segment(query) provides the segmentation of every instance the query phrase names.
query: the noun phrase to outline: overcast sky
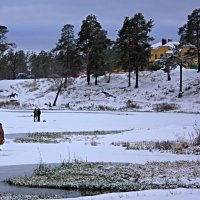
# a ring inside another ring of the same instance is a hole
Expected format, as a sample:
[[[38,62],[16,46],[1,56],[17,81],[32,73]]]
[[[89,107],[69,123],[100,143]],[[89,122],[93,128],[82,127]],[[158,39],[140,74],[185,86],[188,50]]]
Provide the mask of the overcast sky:
[[[8,27],[9,32],[7,35],[8,42],[13,42],[17,44],[17,49],[21,49],[27,51],[39,51],[44,50],[48,51],[54,48],[61,34],[62,27],[66,24],[71,24],[75,26],[75,33],[79,32],[82,22],[86,17],[88,15],[92,14],[97,16],[97,19],[101,24],[104,29],[108,31],[108,37],[115,40],[117,36],[117,30],[121,29],[125,16],[131,17],[140,12],[143,14],[146,20],[152,19],[155,24],[151,34],[155,39],[155,43],[163,38],[169,38],[177,41],[179,38],[177,32],[178,32],[178,28],[187,22],[187,15],[192,13],[195,8],[200,8],[200,0],[0,0],[0,24]]]

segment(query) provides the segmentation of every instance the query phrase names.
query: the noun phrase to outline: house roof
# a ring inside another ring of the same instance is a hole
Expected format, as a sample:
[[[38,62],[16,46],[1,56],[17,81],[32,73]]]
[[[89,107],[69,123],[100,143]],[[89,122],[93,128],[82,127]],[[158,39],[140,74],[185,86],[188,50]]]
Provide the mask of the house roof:
[[[152,45],[151,46],[152,49],[156,49],[161,46],[163,45],[161,44],[163,43],[160,42],[156,43]]]
[[[172,42],[167,42],[166,44],[162,45],[162,42],[159,42],[152,45],[151,46],[152,49],[158,49],[160,47],[168,47],[173,48],[177,45],[179,45],[179,42],[174,42],[170,41]]]

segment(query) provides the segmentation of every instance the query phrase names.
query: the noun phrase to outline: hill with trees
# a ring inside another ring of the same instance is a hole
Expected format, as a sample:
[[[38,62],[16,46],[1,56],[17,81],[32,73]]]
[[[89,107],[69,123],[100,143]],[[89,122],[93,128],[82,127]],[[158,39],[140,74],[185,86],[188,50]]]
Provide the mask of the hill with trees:
[[[183,69],[183,91],[182,98],[179,98],[179,78],[180,72],[178,67],[171,72],[171,80],[167,81],[167,74],[162,70],[152,72],[150,71],[143,71],[139,73],[140,84],[140,88],[128,87],[128,73],[112,74],[110,78],[110,83],[107,82],[109,78],[109,74],[104,75],[99,77],[99,81],[98,85],[95,85],[95,77],[91,75],[91,81],[89,86],[85,80],[87,75],[82,75],[76,78],[70,77],[69,76],[66,88],[63,87],[57,98],[57,92],[60,86],[61,78],[29,79],[5,80],[0,81],[1,88],[0,93],[0,108],[31,109],[35,107],[39,107],[43,109],[57,109],[94,111],[136,111],[175,112],[189,112],[200,113],[200,82],[199,75],[195,70]],[[135,75],[133,71],[131,74],[131,80],[135,82]],[[10,97],[10,95],[16,93],[15,97]],[[55,104],[53,107],[56,97],[57,99]]]

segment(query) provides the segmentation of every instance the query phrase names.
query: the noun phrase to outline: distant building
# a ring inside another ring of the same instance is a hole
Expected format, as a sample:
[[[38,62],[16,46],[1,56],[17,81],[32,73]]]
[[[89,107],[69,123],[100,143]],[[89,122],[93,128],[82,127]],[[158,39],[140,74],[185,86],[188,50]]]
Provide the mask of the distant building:
[[[26,79],[27,77],[27,73],[18,73],[16,77],[18,79]]]
[[[162,59],[170,56],[173,55],[173,50],[178,44],[179,46],[179,42],[175,42],[170,39],[166,40],[167,39],[162,39],[162,41],[154,44],[151,47],[151,53],[150,62],[153,63]],[[198,61],[197,54],[193,53],[195,54],[192,56],[188,56],[188,59],[185,55],[190,51],[194,51],[195,53],[195,47],[192,45],[184,45],[180,51],[180,58],[184,60],[184,63],[187,68],[197,68]]]
[[[161,58],[167,57],[173,54],[173,50],[177,44],[178,46],[179,44],[179,42],[174,42],[170,39],[166,40],[167,39],[162,39],[162,41],[152,45],[151,48],[151,53],[150,62],[154,62],[159,59],[163,59]]]
[[[188,68],[193,69],[197,69],[198,63],[197,50],[195,46],[193,45],[184,45],[181,51],[180,56],[182,60],[183,58],[185,66]],[[186,55],[189,51],[191,55],[190,56],[186,56]]]

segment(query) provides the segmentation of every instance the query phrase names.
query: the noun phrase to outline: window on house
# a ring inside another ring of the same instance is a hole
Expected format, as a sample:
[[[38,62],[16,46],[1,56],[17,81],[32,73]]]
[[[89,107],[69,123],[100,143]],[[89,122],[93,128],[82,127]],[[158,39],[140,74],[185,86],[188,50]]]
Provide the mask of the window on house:
[[[155,59],[157,59],[157,54],[155,54]]]

